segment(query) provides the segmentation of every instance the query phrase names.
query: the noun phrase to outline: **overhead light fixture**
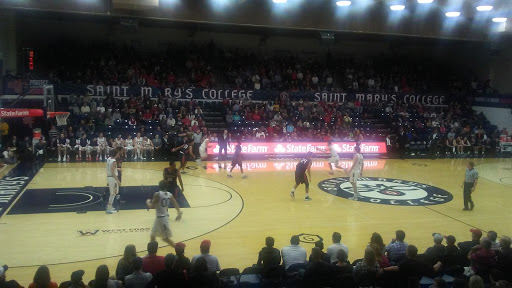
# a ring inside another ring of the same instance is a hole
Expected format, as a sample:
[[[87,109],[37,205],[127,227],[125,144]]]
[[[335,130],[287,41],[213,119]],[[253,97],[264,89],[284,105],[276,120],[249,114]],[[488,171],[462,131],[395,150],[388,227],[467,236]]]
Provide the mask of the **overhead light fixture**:
[[[492,21],[498,23],[502,23],[507,21],[507,18],[503,17],[495,17],[497,18],[493,18]]]
[[[418,3],[423,4],[428,4],[433,2],[433,0],[417,0]]]
[[[481,6],[477,6],[476,9],[478,11],[489,11],[493,9],[493,6],[487,5],[483,5]]]
[[[351,1],[346,1],[347,0],[343,1],[337,1],[336,4],[338,6],[349,6],[351,5]]]
[[[287,0],[273,0],[273,2],[278,4],[282,4],[287,2]]]
[[[391,5],[390,8],[391,10],[396,11],[404,10],[405,8],[405,6],[403,5]]]
[[[445,13],[446,17],[456,17],[460,16],[460,12],[452,11],[454,12],[447,12]]]

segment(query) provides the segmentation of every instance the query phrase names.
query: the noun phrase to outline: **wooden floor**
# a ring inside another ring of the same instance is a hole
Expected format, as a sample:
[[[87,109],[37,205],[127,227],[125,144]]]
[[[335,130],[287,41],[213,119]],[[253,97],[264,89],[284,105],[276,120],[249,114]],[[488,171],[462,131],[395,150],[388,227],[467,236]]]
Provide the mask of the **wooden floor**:
[[[182,222],[171,222],[174,240],[187,242],[186,255],[191,257],[199,252],[199,244],[204,238],[212,241],[211,253],[218,256],[222,268],[234,267],[243,268],[254,264],[266,236],[274,236],[277,249],[287,245],[292,234],[301,234],[302,245],[309,252],[313,246],[312,242],[319,237],[323,238],[326,246],[331,244],[331,236],[334,231],[342,233],[342,242],[349,246],[349,260],[361,258],[372,232],[379,232],[387,242],[393,238],[395,229],[406,231],[406,242],[418,245],[420,253],[432,244],[432,232],[455,235],[459,241],[470,238],[469,228],[475,227],[485,230],[495,230],[500,235],[512,235],[512,222],[510,218],[512,175],[511,159],[474,159],[481,177],[474,196],[476,207],[472,212],[462,211],[462,193],[461,184],[467,159],[447,160],[370,160],[363,176],[406,180],[434,186],[453,194],[453,200],[439,205],[419,206],[386,205],[353,201],[322,191],[317,183],[331,178],[347,176],[339,172],[329,176],[326,162],[315,162],[312,172],[311,202],[303,202],[304,186],[298,187],[295,201],[288,196],[294,181],[295,160],[247,162],[247,179],[242,179],[238,170],[234,170],[234,178],[226,178],[226,169],[219,169],[215,163],[208,163],[207,171],[193,163],[184,178],[185,188],[184,194],[191,208],[185,208]],[[60,282],[68,280],[72,270],[85,269],[84,280],[93,279],[97,265],[107,264],[113,273],[126,244],[135,244],[140,255],[144,256],[155,212],[143,209],[125,210],[115,215],[108,215],[101,211],[84,213],[49,213],[31,214],[29,206],[27,213],[5,214],[0,219],[0,265],[9,264],[8,279],[16,279],[27,288],[39,264],[49,264],[53,280]],[[90,187],[105,187],[105,163],[47,163],[32,180],[25,189],[75,188],[78,194]],[[166,162],[134,163],[127,162],[123,168],[123,186],[157,185]],[[173,251],[161,243],[160,256]],[[171,210],[171,218],[177,211]],[[94,236],[80,236],[89,233]]]

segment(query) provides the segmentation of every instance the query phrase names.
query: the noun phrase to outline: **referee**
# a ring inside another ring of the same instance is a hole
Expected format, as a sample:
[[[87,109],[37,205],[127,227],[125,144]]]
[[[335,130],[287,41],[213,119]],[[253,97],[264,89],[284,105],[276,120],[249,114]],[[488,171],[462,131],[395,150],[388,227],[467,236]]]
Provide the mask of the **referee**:
[[[475,205],[474,204],[471,197],[472,191],[473,193],[475,189],[478,181],[478,173],[474,168],[474,164],[473,162],[469,162],[466,168],[465,173],[465,178],[463,184],[463,192],[464,206],[463,210],[466,211],[470,210],[469,211],[473,210]],[[468,202],[470,205],[469,209],[468,207]]]

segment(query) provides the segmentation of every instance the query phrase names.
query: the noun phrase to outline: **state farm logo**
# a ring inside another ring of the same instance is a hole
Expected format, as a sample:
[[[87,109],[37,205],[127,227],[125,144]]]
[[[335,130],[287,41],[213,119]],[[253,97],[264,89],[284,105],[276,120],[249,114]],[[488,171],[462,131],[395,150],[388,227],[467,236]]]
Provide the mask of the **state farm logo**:
[[[282,153],[286,152],[286,149],[280,144],[279,143],[276,147],[275,149],[274,147],[274,152],[278,153]]]
[[[452,194],[440,188],[425,184],[405,180],[384,178],[372,177],[363,177],[358,179],[357,184],[358,191],[360,195],[358,201],[378,204],[408,206],[426,206],[443,204],[451,201],[453,198]],[[342,198],[349,198],[354,196],[352,186],[348,178],[340,177],[325,180],[320,182],[318,186],[321,190]]]

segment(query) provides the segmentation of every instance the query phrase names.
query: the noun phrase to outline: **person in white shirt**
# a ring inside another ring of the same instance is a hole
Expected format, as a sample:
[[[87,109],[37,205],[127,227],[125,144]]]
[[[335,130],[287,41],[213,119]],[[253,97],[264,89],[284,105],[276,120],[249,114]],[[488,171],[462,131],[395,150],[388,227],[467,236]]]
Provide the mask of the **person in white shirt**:
[[[342,235],[338,232],[334,232],[332,236],[332,240],[333,244],[328,247],[327,250],[327,254],[330,258],[330,262],[331,264],[337,262],[337,254],[338,250],[342,249],[343,250],[348,254],[349,251],[347,246],[341,243]]]
[[[202,257],[206,260],[208,268],[208,272],[217,272],[221,270],[221,268],[217,257],[208,253],[210,253],[211,241],[209,240],[203,240],[200,245],[200,248],[201,254],[193,256],[194,257],[190,260],[192,264],[198,259]]]
[[[84,101],[84,103],[81,108],[81,110],[80,110],[82,114],[86,114],[91,112],[89,111],[91,111],[89,106],[87,106],[87,105]]]
[[[299,236],[295,235],[292,236],[290,241],[291,245],[282,248],[281,253],[283,261],[284,266],[286,271],[291,265],[296,264],[305,264],[306,262],[307,254],[305,248],[299,246],[300,240]]]
[[[146,135],[144,138],[143,158],[144,160],[147,155],[149,151],[152,159],[153,157],[154,159],[154,145],[151,139],[149,139]]]
[[[332,175],[334,174],[333,170],[333,166],[339,169],[343,169],[339,164],[339,156],[333,145],[331,141],[328,141],[327,145],[329,150],[326,152],[331,155],[330,156],[329,161],[328,159],[330,171],[329,174]]]
[[[108,202],[106,214],[114,214],[118,212],[113,208],[113,202],[117,194],[119,193],[120,181],[118,177],[119,171],[117,165],[116,159],[120,159],[122,155],[122,151],[123,151],[121,147],[117,147],[114,151],[114,157],[109,157],[107,160],[106,171],[107,169],[107,180],[109,188],[110,194]]]
[[[141,132],[137,133],[135,138],[134,139],[134,143],[135,153],[134,160],[141,159],[146,159],[142,157],[143,155],[143,144],[144,140],[141,136]]]
[[[100,101],[98,108],[97,106],[97,111],[101,114],[105,113],[105,107],[103,107],[103,103],[101,102]]]
[[[349,169],[345,169],[346,175],[347,173],[350,177],[350,183],[352,184],[353,188],[354,196],[348,199],[357,201],[359,196],[359,194],[357,190],[357,179],[362,176],[364,165],[364,160],[362,155],[360,152],[360,147],[355,145],[354,150],[356,153],[354,156],[353,160],[352,165]]]
[[[134,147],[133,146],[133,140],[131,136],[132,135],[128,135],[126,141],[124,143],[124,147],[126,151],[126,152],[130,152],[133,158],[133,151],[132,151]]]
[[[264,131],[262,129],[258,129],[255,136],[257,137],[255,138],[261,139],[265,139],[266,136]]]
[[[99,133],[99,135],[97,139],[98,144],[99,156],[100,161],[103,161],[103,159],[106,159],[108,155],[108,149],[107,140],[103,133]]]

